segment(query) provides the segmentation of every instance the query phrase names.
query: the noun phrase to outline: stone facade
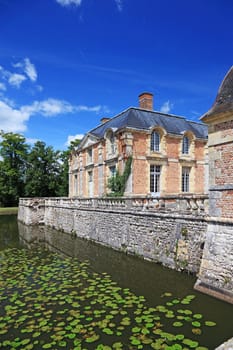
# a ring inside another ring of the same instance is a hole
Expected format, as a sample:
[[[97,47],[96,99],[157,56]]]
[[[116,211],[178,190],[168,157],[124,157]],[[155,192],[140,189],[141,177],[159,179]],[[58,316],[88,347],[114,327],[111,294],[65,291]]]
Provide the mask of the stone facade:
[[[233,67],[232,67],[221,84],[215,103],[209,112],[202,118],[204,122],[208,124],[209,132],[209,139],[208,143],[209,153],[209,210],[208,225],[206,241],[198,280],[195,286],[196,289],[233,303],[233,128]]]
[[[184,118],[153,111],[152,94],[144,93],[139,96],[140,108],[130,108],[113,118],[104,118],[103,123],[86,134],[79,147],[71,155],[69,167],[70,178],[69,183],[69,197],[100,197],[110,192],[108,185],[108,179],[116,174],[116,170],[122,174],[128,157],[132,156],[131,175],[126,185],[125,196],[151,195],[155,196],[186,193],[201,194],[206,193],[208,185],[205,176],[207,165],[207,128],[201,124],[188,121]]]
[[[225,342],[216,349],[217,350],[232,350],[233,348],[233,338]]]
[[[90,200],[84,201],[77,199],[54,198],[42,199],[21,199],[19,209],[18,219],[26,224],[36,224],[36,213],[40,223],[42,217],[45,225],[110,247],[127,253],[136,255],[149,260],[160,263],[170,268],[178,270],[184,270],[195,273],[199,270],[207,225],[203,216],[206,197],[185,199],[171,198],[149,203],[146,199],[130,200]]]

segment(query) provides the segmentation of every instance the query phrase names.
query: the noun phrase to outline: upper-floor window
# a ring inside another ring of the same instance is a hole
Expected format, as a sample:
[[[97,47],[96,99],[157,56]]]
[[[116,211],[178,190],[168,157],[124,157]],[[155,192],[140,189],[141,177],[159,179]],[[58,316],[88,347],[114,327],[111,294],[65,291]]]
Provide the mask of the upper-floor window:
[[[93,159],[93,153],[92,148],[89,148],[87,151],[87,163],[92,163]]]
[[[113,133],[113,131],[110,135],[109,142],[110,140],[110,153],[113,154],[114,154],[116,150],[116,146],[115,137]]]
[[[182,154],[189,154],[190,142],[189,138],[186,136],[184,136],[182,142]]]
[[[109,158],[111,158],[115,156],[117,151],[117,146],[116,137],[113,131],[112,130],[108,130],[106,134],[106,140],[107,156]]]
[[[190,168],[188,167],[183,167],[182,170],[182,192],[189,192],[190,190]]]
[[[151,151],[158,151],[156,152],[160,151],[160,134],[158,132],[154,131],[153,131],[151,135],[151,142],[150,147]]]

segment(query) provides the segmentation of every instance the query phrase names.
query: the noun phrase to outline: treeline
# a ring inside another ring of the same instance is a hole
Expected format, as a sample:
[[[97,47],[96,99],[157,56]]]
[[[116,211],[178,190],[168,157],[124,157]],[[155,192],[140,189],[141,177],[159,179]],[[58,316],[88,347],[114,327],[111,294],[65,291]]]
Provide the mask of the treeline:
[[[73,147],[77,145],[79,141],[73,142],[67,151],[60,151],[54,150],[52,146],[47,146],[44,142],[38,141],[32,146],[26,143],[26,139],[22,135],[14,133],[8,133],[0,132],[0,206],[17,206],[19,197],[39,197],[64,196],[68,196],[68,163],[69,155]]]

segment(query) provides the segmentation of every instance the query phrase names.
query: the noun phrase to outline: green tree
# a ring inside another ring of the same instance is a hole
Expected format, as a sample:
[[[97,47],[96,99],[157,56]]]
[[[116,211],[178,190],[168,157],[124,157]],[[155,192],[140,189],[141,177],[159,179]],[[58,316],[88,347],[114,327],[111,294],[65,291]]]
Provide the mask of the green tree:
[[[30,153],[28,155],[27,164],[26,181],[25,192],[26,196],[35,197],[47,197],[54,196],[58,195],[61,182],[60,176],[61,172],[60,153],[59,151],[54,151],[53,147],[47,145],[41,141],[37,141],[32,148]]]
[[[65,150],[67,151],[60,152],[60,162],[59,177],[59,181],[56,193],[57,196],[68,196],[69,184],[69,162],[70,152],[69,150]]]
[[[26,168],[26,160],[29,146],[26,144],[25,139],[22,135],[13,133],[5,133],[1,130],[0,135],[1,139],[0,144],[0,154],[1,158],[0,163],[0,203],[5,206],[13,206],[17,205],[19,197],[24,195],[25,176]]]

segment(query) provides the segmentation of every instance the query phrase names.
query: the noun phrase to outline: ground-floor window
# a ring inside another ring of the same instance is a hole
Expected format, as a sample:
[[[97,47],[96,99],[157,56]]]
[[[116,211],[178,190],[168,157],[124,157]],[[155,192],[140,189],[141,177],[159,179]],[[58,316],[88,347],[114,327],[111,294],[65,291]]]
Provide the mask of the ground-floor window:
[[[78,194],[78,176],[76,173],[74,176],[74,195],[77,196]]]
[[[188,167],[182,167],[182,192],[189,192],[190,190],[190,168]]]
[[[92,182],[93,180],[93,173],[94,172],[90,171],[88,173],[88,182]]]
[[[159,165],[150,165],[150,192],[153,193],[159,193],[160,191],[160,184],[161,170],[161,166]]]
[[[109,169],[109,173],[110,177],[115,177],[116,175],[116,166],[114,165],[115,166],[110,166]]]
[[[88,193],[89,197],[92,197],[93,195],[93,173],[92,171],[88,171]]]

